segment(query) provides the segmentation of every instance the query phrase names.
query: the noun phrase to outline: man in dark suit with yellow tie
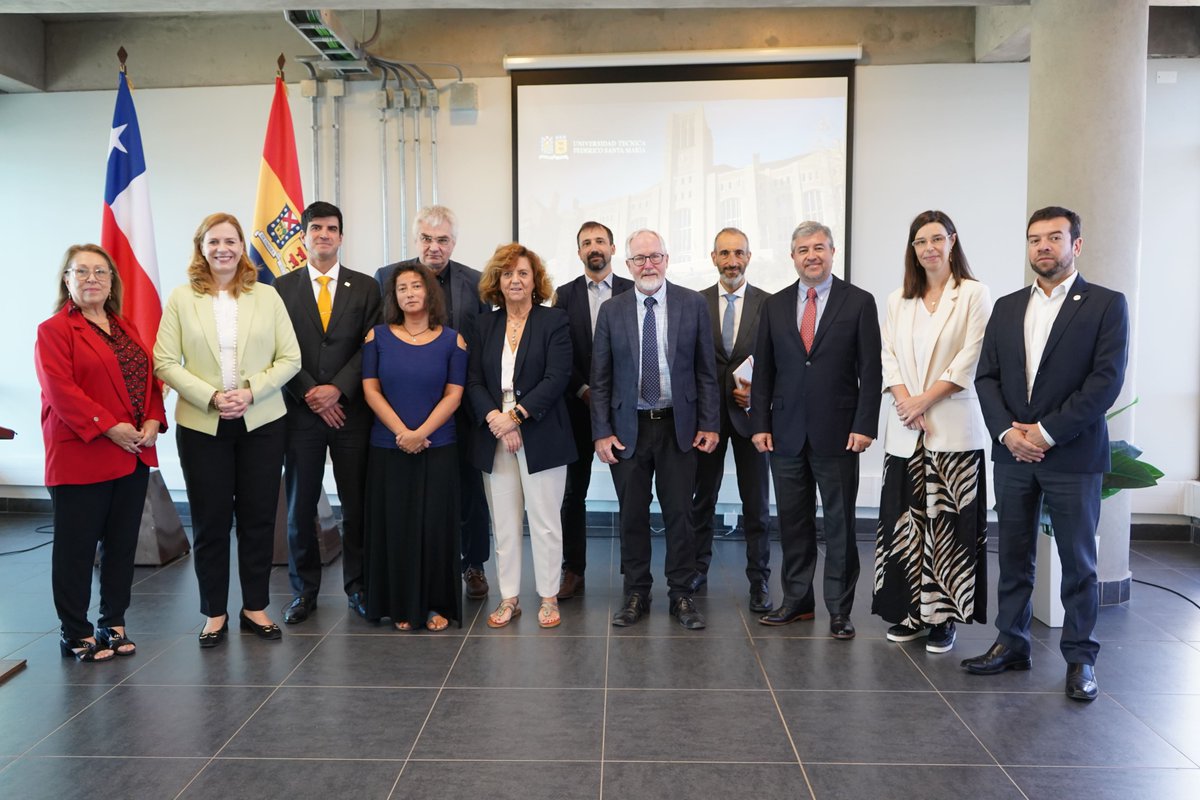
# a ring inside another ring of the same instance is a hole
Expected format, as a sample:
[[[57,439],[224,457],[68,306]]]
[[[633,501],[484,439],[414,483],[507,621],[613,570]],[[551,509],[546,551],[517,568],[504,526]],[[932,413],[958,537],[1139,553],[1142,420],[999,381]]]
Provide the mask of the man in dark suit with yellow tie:
[[[826,550],[822,596],[830,617],[830,635],[839,640],[856,636],[850,617],[859,567],[855,528],[860,454],[876,439],[882,379],[880,328],[872,295],[831,275],[835,248],[830,229],[818,222],[802,222],[792,234],[791,255],[800,280],[767,300],[760,320],[751,401],[753,441],[760,451],[769,452],[780,525],[783,600],[780,606],[759,620],[764,625],[783,625],[814,618],[815,595],[813,585],[817,555],[815,522],[816,496],[820,489]]]
[[[720,278],[717,284],[700,292],[707,302],[713,332],[720,396],[720,441],[713,453],[698,455],[696,488],[692,506],[692,519],[696,540],[696,574],[692,581],[694,591],[705,585],[711,561],[715,510],[724,475],[727,445],[732,444],[738,489],[742,505],[742,527],[744,531],[750,611],[761,613],[771,610],[768,587],[770,546],[768,535],[770,518],[768,456],[754,448],[749,413],[751,381],[744,364],[753,353],[757,338],[760,311],[770,293],[749,284],[745,274],[752,258],[747,235],[737,228],[725,228],[716,235],[711,256]]]
[[[1064,207],[1047,207],[1034,212],[1027,226],[1027,252],[1036,283],[997,300],[985,333],[975,381],[984,417],[993,440],[992,453],[999,528],[998,639],[986,653],[961,662],[969,673],[985,675],[1031,668],[1030,620],[1035,548],[1043,501],[1048,509],[1062,566],[1061,596],[1065,613],[1059,648],[1068,664],[1065,691],[1072,700],[1091,701],[1099,695],[1094,666],[1100,645],[1093,636],[1099,604],[1095,538],[1103,475],[1111,466],[1106,414],[1122,389],[1128,353],[1129,318],[1124,295],[1086,281],[1074,268],[1082,245],[1080,216]]]
[[[718,442],[719,403],[711,327],[703,298],[695,292],[665,281],[669,260],[666,245],[657,232],[639,229],[626,241],[626,261],[636,288],[607,301],[600,309],[594,340],[591,388],[591,412],[595,451],[603,463],[610,464],[618,501],[625,602],[612,619],[613,626],[624,627],[637,623],[649,610],[651,584],[650,498],[655,486],[665,525],[666,549],[665,567],[671,615],[686,629],[702,629],[707,623],[693,600],[690,582],[694,569],[694,543],[689,514],[696,470],[696,451],[711,452]]]
[[[280,276],[274,285],[291,318],[301,350],[301,370],[285,387],[288,435],[285,470],[288,510],[289,577],[295,598],[283,614],[286,624],[302,623],[315,609],[322,575],[315,518],[322,491],[327,452],[331,458],[342,512],[343,543],[342,554],[343,580],[350,607],[365,618],[363,591],[363,499],[369,431],[374,418],[362,397],[361,344],[367,332],[380,321],[381,307],[378,289],[371,277],[346,268],[338,262],[343,233],[343,216],[337,206],[319,201],[307,206],[301,217],[309,265]]]

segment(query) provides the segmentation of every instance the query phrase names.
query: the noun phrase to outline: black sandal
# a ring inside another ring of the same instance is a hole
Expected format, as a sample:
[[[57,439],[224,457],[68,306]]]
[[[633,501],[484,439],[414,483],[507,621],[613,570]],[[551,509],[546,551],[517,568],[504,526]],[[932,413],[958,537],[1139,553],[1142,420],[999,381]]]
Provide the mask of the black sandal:
[[[123,633],[119,633],[111,627],[101,627],[96,630],[97,641],[113,650],[117,657],[127,657],[135,655],[137,650],[137,645]],[[133,648],[123,652],[120,647],[130,647]]]
[[[72,657],[83,663],[96,663],[114,660],[116,653],[110,646],[97,642],[90,642],[84,639],[69,639],[62,635],[60,639],[60,651],[64,658]],[[107,651],[113,654],[106,657],[99,657],[99,654]]]

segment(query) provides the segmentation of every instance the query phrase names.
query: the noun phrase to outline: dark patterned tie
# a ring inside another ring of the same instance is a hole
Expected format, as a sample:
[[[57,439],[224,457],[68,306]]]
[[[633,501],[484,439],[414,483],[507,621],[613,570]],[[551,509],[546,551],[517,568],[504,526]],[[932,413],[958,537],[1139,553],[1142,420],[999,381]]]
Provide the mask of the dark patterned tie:
[[[807,294],[807,299],[800,326],[800,334],[807,352],[811,352],[815,335],[817,308],[817,294],[815,288],[809,287]]]
[[[657,302],[654,297],[647,297],[644,301],[646,311],[643,325],[641,355],[642,364],[641,371],[641,398],[650,407],[655,407],[661,399],[661,380],[658,356],[657,328],[654,309]]]

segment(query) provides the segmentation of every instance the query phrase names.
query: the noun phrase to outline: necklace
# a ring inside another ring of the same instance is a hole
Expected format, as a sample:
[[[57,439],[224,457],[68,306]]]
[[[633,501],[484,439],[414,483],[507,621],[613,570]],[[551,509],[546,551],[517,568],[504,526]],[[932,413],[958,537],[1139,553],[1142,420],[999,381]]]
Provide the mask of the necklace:
[[[408,327],[401,325],[405,332],[413,343],[417,342],[418,337],[430,330],[429,326],[415,333],[410,332],[407,328]]]
[[[528,317],[528,313],[523,317],[509,316],[508,325],[508,338],[511,348],[515,350],[518,345],[519,339],[525,323]]]

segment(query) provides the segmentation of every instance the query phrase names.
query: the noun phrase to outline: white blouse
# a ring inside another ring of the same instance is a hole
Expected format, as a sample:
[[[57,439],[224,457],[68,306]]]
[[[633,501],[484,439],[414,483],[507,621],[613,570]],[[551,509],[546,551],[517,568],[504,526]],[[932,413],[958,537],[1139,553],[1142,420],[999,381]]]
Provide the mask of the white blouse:
[[[228,391],[238,388],[237,373],[237,300],[225,290],[220,290],[214,300],[213,306],[218,340],[223,390]]]

